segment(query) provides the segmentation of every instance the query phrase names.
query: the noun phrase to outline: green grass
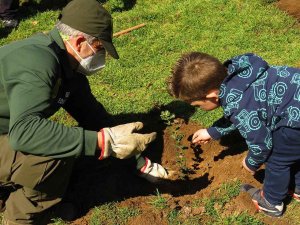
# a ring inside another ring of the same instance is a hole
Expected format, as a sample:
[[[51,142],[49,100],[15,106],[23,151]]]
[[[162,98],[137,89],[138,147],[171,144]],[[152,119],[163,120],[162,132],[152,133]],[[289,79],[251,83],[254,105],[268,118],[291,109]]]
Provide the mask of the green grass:
[[[168,214],[168,223],[171,225],[195,225],[200,224],[223,225],[261,225],[265,224],[257,218],[250,215],[246,212],[238,212],[228,216],[224,212],[226,211],[224,206],[240,194],[240,180],[230,181],[221,185],[217,190],[213,191],[212,196],[208,198],[197,199],[191,202],[187,207],[191,207],[192,209],[203,208],[203,213],[199,215],[194,215],[187,218],[181,218],[181,211],[176,209],[171,210]]]
[[[167,199],[162,196],[161,195],[158,189],[156,189],[156,195],[153,197],[151,199],[148,203],[156,209],[163,210],[161,209],[166,209],[167,207]]]
[[[159,104],[168,106],[172,109],[171,113],[188,113],[190,108],[183,104],[175,104],[179,107],[171,107],[173,100],[166,91],[165,81],[170,74],[171,67],[181,54],[190,51],[202,51],[213,55],[223,61],[235,55],[250,52],[258,54],[271,64],[294,66],[298,64],[300,54],[299,41],[300,29],[295,25],[296,20],[288,16],[270,3],[275,1],[269,0],[139,0],[132,8],[125,11],[113,12],[115,32],[142,23],[146,23],[145,27],[115,39],[115,44],[121,57],[118,61],[108,58],[106,67],[102,72],[89,78],[93,92],[98,100],[102,102],[109,112],[114,114],[127,113],[146,113]],[[0,39],[0,45],[25,38],[36,32],[45,31],[52,29],[60,10],[49,8],[42,11],[34,7],[22,12],[25,16],[18,29],[13,30],[7,37]],[[224,205],[237,194],[238,185],[234,183],[233,185],[226,184],[211,198],[204,203],[206,207],[206,216],[210,216],[212,224],[262,224],[258,220],[246,214],[233,215],[224,219],[215,207],[215,203]],[[115,203],[109,203],[94,209],[91,217],[90,224],[99,224],[99,221],[108,221],[104,224],[124,224],[129,217],[138,215],[138,210],[129,208],[118,208]],[[222,113],[220,109],[209,113],[199,110],[190,118],[206,126],[211,125]],[[293,221],[299,221],[299,205],[291,202],[285,215]],[[152,204],[155,208],[166,209],[166,200],[158,193],[153,199]],[[53,119],[72,126],[74,122],[61,110]],[[176,210],[169,213],[168,217],[170,224],[174,224],[180,213]],[[192,219],[187,219],[184,224],[198,224]],[[112,3],[107,2],[106,6],[112,11]],[[40,0],[38,4],[44,4]]]
[[[286,209],[285,216],[291,221],[295,223],[293,224],[300,224],[300,216],[299,214],[300,206],[299,202],[295,201],[297,200],[292,200],[287,206],[287,211]]]
[[[233,198],[239,195],[241,182],[238,180],[234,181],[232,181],[225,183],[222,184],[219,189],[214,192],[212,197],[205,200],[206,213],[211,216],[219,216],[218,207],[222,207],[227,203]]]
[[[277,9],[271,4],[267,4],[261,0],[197,0],[193,1],[165,0],[143,0],[136,3],[133,8],[126,11],[113,13],[115,32],[145,22],[146,26],[121,37],[116,38],[115,42],[121,58],[117,60],[109,59],[106,68],[98,74],[89,78],[94,93],[110,112],[115,114],[124,113],[146,113],[157,105],[166,105],[174,101],[166,92],[165,80],[170,74],[171,67],[182,53],[192,51],[202,51],[214,55],[223,61],[233,56],[247,52],[254,52],[262,56],[271,64],[278,64],[296,65],[299,61],[300,50],[298,46],[299,29],[295,25],[295,20]],[[21,21],[19,28],[10,33],[9,37],[0,39],[0,45],[27,37],[36,32],[50,30],[55,23],[59,10],[49,10],[41,12],[34,11],[25,19]],[[207,126],[221,115],[220,109],[209,113],[198,110],[191,118]],[[179,108],[174,111],[183,110]]]
[[[247,224],[256,225],[260,225],[265,224],[258,219],[251,216],[246,212],[239,213],[235,213],[229,216],[225,216],[222,214],[224,211],[224,206],[228,203],[234,198],[239,195],[241,182],[238,180],[234,181],[230,181],[222,184],[218,190],[214,191],[212,197],[208,198],[203,201],[205,205],[206,213],[211,218],[209,224],[220,225],[240,225]]]
[[[95,207],[91,216],[90,217],[89,221],[89,225],[97,225],[101,224],[112,225],[122,225],[126,224],[129,218],[132,217],[139,215],[139,210],[135,208],[131,207],[118,207],[117,203],[108,203],[97,207]]]
[[[58,218],[54,219],[52,219],[52,223],[49,225],[66,225],[69,223],[64,222],[62,219]]]
[[[246,213],[242,213],[240,214],[235,214],[231,216],[224,218],[223,218],[215,224],[226,225],[246,225],[244,224],[251,225],[261,225],[265,224],[252,216],[251,216]]]
[[[233,198],[239,195],[240,191],[241,182],[238,180],[230,182],[227,183],[223,183],[220,188],[217,192],[217,196],[223,196],[220,198],[218,198],[218,202],[223,205],[227,203]]]
[[[155,104],[167,104],[172,100],[165,91],[165,79],[169,76],[171,67],[182,52],[195,51],[203,51],[215,55],[223,61],[232,56],[246,52],[254,52],[266,58],[272,64],[288,64],[292,65],[298,61],[299,55],[298,40],[299,30],[294,28],[294,20],[272,6],[262,5],[259,0],[249,1],[234,0],[230,1],[221,0],[213,1],[167,1],[142,1],[131,11],[115,14],[116,31],[137,24],[146,22],[147,26],[115,40],[122,58],[118,61],[112,59],[103,74],[92,78],[92,82],[98,80],[99,85],[93,86],[97,91],[99,86],[107,91],[107,95],[115,97],[108,98],[99,92],[99,98],[110,108],[113,113],[119,113],[125,110],[131,112],[143,112],[149,110]],[[220,116],[220,110],[213,113],[198,112],[193,118],[205,125],[209,124],[216,118]],[[118,102],[122,102],[121,106]]]

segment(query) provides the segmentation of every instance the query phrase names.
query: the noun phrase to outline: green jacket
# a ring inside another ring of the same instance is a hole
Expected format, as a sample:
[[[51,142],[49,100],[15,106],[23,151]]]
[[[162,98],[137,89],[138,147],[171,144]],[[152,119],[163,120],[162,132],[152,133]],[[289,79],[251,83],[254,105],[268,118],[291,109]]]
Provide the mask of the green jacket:
[[[93,97],[86,76],[73,72],[69,62],[64,44],[57,30],[53,29],[49,34],[37,34],[27,39],[11,43],[0,48],[0,134],[8,134],[11,147],[16,150],[35,155],[48,156],[55,158],[69,157],[83,155],[97,155],[97,132],[92,130],[100,129],[101,116],[105,114],[103,106]],[[52,115],[61,107],[65,108],[79,123],[83,127],[68,127],[48,119]]]

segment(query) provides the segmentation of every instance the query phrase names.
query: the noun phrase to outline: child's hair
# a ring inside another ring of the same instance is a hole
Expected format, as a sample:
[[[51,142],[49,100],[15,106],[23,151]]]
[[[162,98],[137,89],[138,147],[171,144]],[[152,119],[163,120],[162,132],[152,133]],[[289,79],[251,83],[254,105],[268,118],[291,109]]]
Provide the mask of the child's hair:
[[[227,75],[226,67],[216,58],[207,54],[198,52],[190,52],[192,53],[185,54],[177,61],[172,70],[171,76],[168,82],[168,90],[171,95],[182,100],[190,103],[194,101],[200,100],[205,98],[209,91],[215,89],[219,89],[222,82]]]

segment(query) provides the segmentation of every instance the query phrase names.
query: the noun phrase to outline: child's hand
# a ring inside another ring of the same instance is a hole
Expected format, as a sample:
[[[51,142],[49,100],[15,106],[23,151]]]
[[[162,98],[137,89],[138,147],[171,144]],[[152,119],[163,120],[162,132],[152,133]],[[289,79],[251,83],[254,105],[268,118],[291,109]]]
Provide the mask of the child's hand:
[[[193,134],[192,141],[193,144],[205,144],[212,139],[208,132],[207,133],[207,129],[201,129],[197,131]]]
[[[242,165],[244,168],[245,169],[252,175],[256,174],[255,173],[255,171],[253,171],[249,168],[248,167],[246,164],[245,160],[247,159],[245,157],[242,162]]]

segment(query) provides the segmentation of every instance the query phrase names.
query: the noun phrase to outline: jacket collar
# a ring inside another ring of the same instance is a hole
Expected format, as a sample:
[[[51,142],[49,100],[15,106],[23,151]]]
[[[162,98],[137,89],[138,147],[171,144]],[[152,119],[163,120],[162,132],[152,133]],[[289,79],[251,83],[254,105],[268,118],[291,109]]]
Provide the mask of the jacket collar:
[[[70,79],[76,75],[74,71],[71,66],[66,48],[62,38],[61,37],[58,30],[55,28],[51,30],[48,35],[53,40],[52,45],[54,46],[51,46],[56,52],[59,56],[63,70],[62,72],[64,77],[67,79]]]

